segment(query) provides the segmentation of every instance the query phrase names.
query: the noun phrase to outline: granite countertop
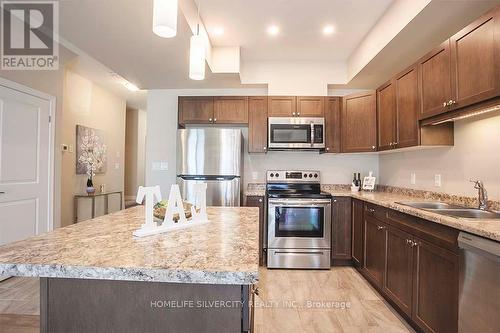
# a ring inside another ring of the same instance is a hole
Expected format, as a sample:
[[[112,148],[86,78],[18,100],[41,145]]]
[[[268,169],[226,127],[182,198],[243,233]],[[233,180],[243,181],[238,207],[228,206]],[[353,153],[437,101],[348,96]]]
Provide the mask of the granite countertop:
[[[473,202],[469,198],[452,196],[445,194],[441,194],[433,198],[436,193],[431,192],[425,193],[430,197],[423,197],[419,196],[421,191],[416,191],[409,189],[404,189],[399,193],[381,191],[371,192],[352,192],[348,189],[350,185],[322,185],[322,190],[330,193],[334,196],[346,196],[358,199],[385,207],[430,221],[449,226],[459,230],[467,232],[497,241],[500,241],[500,220],[490,220],[484,219],[478,220],[474,219],[456,218],[414,208],[396,203],[396,202],[413,201],[429,201],[433,202],[440,201],[448,201],[439,196],[452,198],[453,203],[465,206],[471,206]],[[245,195],[250,196],[265,196],[265,184],[249,184]],[[394,190],[398,191],[398,188],[391,188]],[[416,193],[412,195],[406,193]]]
[[[430,221],[434,222],[477,235],[497,241],[500,241],[500,220],[489,220],[485,219],[477,220],[473,219],[457,218],[443,215],[420,209],[419,209],[396,203],[396,202],[413,201],[421,202],[428,201],[437,201],[407,195],[384,192],[352,192],[344,190],[332,190],[324,189],[334,196],[347,196],[358,199],[414,216]]]
[[[134,238],[133,233],[144,221],[144,206],[138,206],[111,214],[55,230],[51,232],[14,243],[0,246],[0,275],[94,279],[140,281],[207,284],[254,284],[258,278],[258,208],[244,207],[208,207],[207,211],[210,222],[201,226],[179,230],[142,238]]]

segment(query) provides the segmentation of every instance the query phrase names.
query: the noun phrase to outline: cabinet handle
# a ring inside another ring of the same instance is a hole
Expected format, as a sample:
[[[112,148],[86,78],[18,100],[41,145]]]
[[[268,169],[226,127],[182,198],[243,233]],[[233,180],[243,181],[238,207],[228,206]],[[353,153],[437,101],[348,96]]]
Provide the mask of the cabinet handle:
[[[298,111],[297,116],[300,116],[300,112],[299,113]]]
[[[449,100],[447,104],[449,106],[451,106],[453,104],[453,100]]]
[[[217,118],[214,118],[214,122],[218,121],[217,120]]]
[[[390,146],[392,147],[393,146],[393,142],[390,142],[389,145]]]
[[[212,122],[212,118],[209,118],[209,122]]]
[[[264,201],[261,199],[257,200],[261,203]]]
[[[375,150],[376,148],[376,146],[372,146],[372,150]]]
[[[452,102],[453,105],[457,103],[456,102],[454,99]]]
[[[385,227],[383,226],[377,226],[377,230],[380,230],[378,231],[385,229]]]
[[[266,151],[267,149],[267,147],[263,147],[263,150]]]
[[[368,209],[369,212],[374,213],[377,211],[374,209]]]
[[[327,146],[326,151],[329,151],[331,149],[328,147]]]
[[[296,114],[297,113],[293,112],[293,116],[296,116]]]
[[[443,102],[443,107],[446,107],[448,105],[447,102]]]
[[[337,200],[335,199],[334,198],[333,203],[337,203]]]

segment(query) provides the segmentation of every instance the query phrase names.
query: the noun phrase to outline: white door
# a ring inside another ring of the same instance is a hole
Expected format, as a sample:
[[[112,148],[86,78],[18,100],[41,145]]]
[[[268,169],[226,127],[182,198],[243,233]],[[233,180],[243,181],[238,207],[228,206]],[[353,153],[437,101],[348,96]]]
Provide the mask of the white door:
[[[0,245],[23,239],[52,229],[49,217],[50,193],[49,179],[50,159],[50,132],[49,117],[51,110],[51,101],[7,87],[0,82]]]

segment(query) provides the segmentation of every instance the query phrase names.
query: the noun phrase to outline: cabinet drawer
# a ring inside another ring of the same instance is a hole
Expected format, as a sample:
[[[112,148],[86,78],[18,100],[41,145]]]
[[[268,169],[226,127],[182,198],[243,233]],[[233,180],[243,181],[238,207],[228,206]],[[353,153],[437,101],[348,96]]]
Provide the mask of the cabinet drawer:
[[[365,202],[365,206],[364,211],[367,216],[371,216],[381,221],[385,222],[385,221],[387,217],[387,209],[383,207],[374,204],[366,203]]]
[[[455,229],[429,221],[396,211],[388,209],[387,214],[386,222],[434,244],[445,248],[454,252],[458,252],[458,247],[457,240],[459,231]]]

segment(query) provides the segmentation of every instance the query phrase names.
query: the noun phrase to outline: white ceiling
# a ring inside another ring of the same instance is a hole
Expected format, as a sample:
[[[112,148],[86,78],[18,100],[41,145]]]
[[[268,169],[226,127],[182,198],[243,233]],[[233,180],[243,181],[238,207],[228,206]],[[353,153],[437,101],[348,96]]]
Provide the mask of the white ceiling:
[[[272,88],[278,82],[284,89],[274,89],[283,94],[293,85],[300,91],[315,82],[320,87],[314,91],[326,90],[328,84],[338,84],[330,88],[343,88],[347,82],[347,63],[364,43],[368,32],[388,18],[388,14],[398,3],[403,10],[412,1],[425,4],[425,8],[410,22],[405,22],[404,28],[391,41],[377,44],[377,50],[348,85],[354,88],[373,88],[429,50],[439,41],[453,33],[489,8],[497,4],[500,0],[340,0],[196,0],[201,5],[200,14],[213,46],[241,46],[241,68],[249,70],[231,74],[213,74],[207,66],[205,81],[193,81],[188,78],[189,39],[192,34],[183,12],[179,9],[177,37],[169,39],[160,38],[152,32],[152,0],[60,0],[60,32],[61,36],[105,66],[142,89],[161,89],[232,88],[255,86]],[[271,24],[277,24],[281,30],[279,35],[272,37],[267,34],[266,29]],[[332,35],[324,36],[321,29],[327,24],[333,25],[336,31]],[[224,27],[224,33],[221,37],[214,34],[213,28]],[[261,85],[241,85],[242,81]],[[195,0],[178,0],[183,4]]]
[[[69,0],[60,2],[60,35],[71,43],[142,89],[181,88],[208,88],[212,87],[227,88],[241,86],[238,74],[211,74],[207,67],[207,78],[203,81],[193,81],[188,78],[189,39],[192,34],[181,12],[179,10],[177,37],[168,39],[161,38],[152,33],[152,0]]]
[[[359,0],[353,1],[337,0],[199,0],[200,8],[200,14],[208,31],[212,44],[216,46],[226,46],[241,45],[242,61],[268,61],[273,60],[294,61],[298,60],[329,61],[346,60],[376,22],[384,13],[393,0]],[[279,26],[281,32],[276,36],[269,36],[265,29],[272,24]],[[328,35],[323,35],[322,30],[325,25],[333,25],[335,33]],[[216,27],[224,27],[224,34],[219,36],[213,32]]]

